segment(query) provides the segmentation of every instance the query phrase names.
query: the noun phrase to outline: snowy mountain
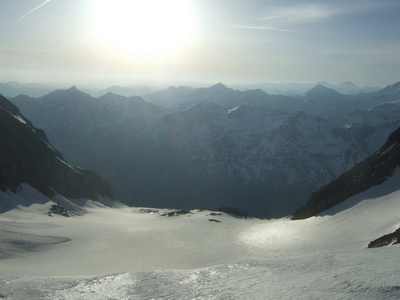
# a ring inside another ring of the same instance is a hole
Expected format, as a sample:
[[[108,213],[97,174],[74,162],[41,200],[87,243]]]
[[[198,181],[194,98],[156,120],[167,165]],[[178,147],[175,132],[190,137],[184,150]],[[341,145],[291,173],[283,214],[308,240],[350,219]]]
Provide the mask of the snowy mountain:
[[[0,178],[0,190],[3,192],[8,192],[16,193],[28,185],[32,187],[50,199],[58,195],[67,198],[88,198],[96,200],[100,197],[114,198],[113,190],[106,182],[92,171],[72,167],[66,161],[61,154],[50,145],[44,132],[36,128],[19,112],[18,108],[5,98],[0,95],[0,168],[2,171]],[[3,208],[7,201],[5,198],[0,196],[0,200]],[[18,203],[7,202],[12,207]]]
[[[292,299],[399,299],[400,270],[398,245],[368,250],[366,246],[389,245],[396,241],[399,224],[398,201],[400,175],[398,171],[400,128],[392,134],[378,151],[349,172],[315,194],[323,205],[334,206],[306,220],[241,218],[228,213],[198,209],[178,212],[168,209],[120,207],[112,209],[80,199],[69,202],[59,194],[55,199],[67,204],[81,203],[88,213],[80,217],[65,218],[55,215],[48,217],[48,197],[24,183],[16,193],[1,189],[0,197],[0,298],[7,299]],[[169,185],[179,185],[174,196],[185,195],[189,198],[202,193],[205,198],[221,191],[220,197],[226,197],[220,185],[230,178],[241,179],[225,185],[233,198],[243,184],[265,180],[261,203],[253,203],[248,193],[247,204],[262,207],[271,193],[267,183],[293,193],[282,209],[289,209],[300,196],[301,188],[329,174],[334,174],[362,159],[373,139],[388,128],[361,124],[339,127],[334,122],[303,112],[290,113],[253,106],[243,105],[227,109],[212,102],[202,101],[183,111],[170,113],[139,98],[127,98],[111,94],[95,99],[76,93],[83,98],[80,110],[72,111],[67,102],[76,100],[62,93],[65,112],[57,110],[57,116],[69,120],[60,126],[46,114],[45,102],[37,111],[70,144],[80,132],[82,139],[92,136],[84,145],[93,145],[89,152],[96,159],[108,159],[119,166],[112,170],[126,170],[118,179],[131,183],[133,194],[157,192],[161,200],[157,203],[163,206],[172,203],[168,191]],[[0,97],[0,162],[14,162],[1,154],[14,155],[16,147],[10,152],[4,151],[10,143],[3,138],[22,140],[23,157],[32,158],[30,152],[35,149],[56,158],[66,175],[71,170],[82,171],[68,165],[46,141],[45,135],[31,125],[12,103]],[[27,204],[11,210],[7,203]],[[40,177],[45,177],[46,167],[40,166]],[[27,163],[40,163],[39,159],[28,159]],[[77,135],[69,141],[67,132]],[[242,201],[222,204],[241,205]],[[16,128],[25,129],[14,136]],[[328,202],[344,196],[343,201]],[[277,209],[279,205],[274,203],[269,209]],[[142,182],[132,180],[132,173]],[[221,204],[215,196],[213,205]],[[199,203],[208,203],[199,196]],[[24,98],[34,102],[41,99]]]
[[[303,113],[291,115],[283,112],[243,106],[228,111],[210,102],[203,102],[183,112],[165,117],[158,122],[149,133],[149,137],[156,137],[151,143],[151,150],[147,151],[144,167],[138,168],[138,176],[133,180],[132,193],[146,193],[152,184],[156,184],[160,193],[159,198],[165,201],[163,195],[172,195],[175,202],[167,201],[175,207],[203,207],[233,206],[254,215],[286,215],[290,207],[299,204],[323,183],[327,183],[346,169],[368,155],[359,141],[365,141],[362,135],[365,127],[339,128],[324,119]],[[139,206],[151,202],[150,197],[141,203],[144,196],[136,198]]]
[[[66,158],[74,164],[95,170],[111,183],[119,199],[130,205],[183,208],[231,206],[257,216],[275,217],[289,214],[308,199],[311,194],[377,150],[387,137],[400,122],[400,116],[393,107],[394,92],[390,89],[387,93],[346,96],[321,85],[298,97],[268,95],[261,90],[237,91],[220,84],[206,88],[172,88],[158,92],[149,98],[155,103],[146,102],[140,97],[124,97],[109,93],[96,99],[73,88],[54,92],[44,97],[34,99],[23,96],[16,97],[12,100],[32,121],[35,126],[44,129],[53,145],[62,150]]]
[[[326,210],[342,202],[352,196],[360,193],[374,186],[382,183],[394,175],[395,171],[400,167],[400,128],[392,133],[386,142],[379,150],[327,185],[323,187],[318,191],[312,195],[305,205],[297,209],[292,216],[293,220],[309,218]]]

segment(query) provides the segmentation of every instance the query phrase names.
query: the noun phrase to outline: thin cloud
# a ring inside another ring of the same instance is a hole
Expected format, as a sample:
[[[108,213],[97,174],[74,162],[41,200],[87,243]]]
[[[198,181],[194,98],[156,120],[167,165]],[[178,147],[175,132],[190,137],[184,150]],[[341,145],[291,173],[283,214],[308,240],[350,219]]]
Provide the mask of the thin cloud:
[[[33,12],[37,10],[52,0],[47,0],[45,1],[41,4],[30,11],[28,12],[20,18],[19,17],[18,22],[22,20],[32,13]]]
[[[385,1],[364,1],[361,6],[360,3],[347,2],[343,2],[339,5],[329,2],[314,4],[300,4],[288,6],[278,6],[269,8],[267,13],[264,16],[262,20],[277,23],[303,24],[319,22],[330,18],[342,15],[361,14],[391,9],[394,7],[399,7],[400,3],[389,1],[383,2]]]
[[[268,15],[263,18],[264,20],[269,21],[273,21],[287,23],[313,23],[319,21],[319,20],[328,18],[336,14],[334,10],[326,8],[322,6],[312,5],[297,5],[299,6],[283,7],[275,8],[270,11]]]
[[[270,31],[287,32],[299,32],[296,30],[286,29],[276,28],[268,26],[260,26],[242,25],[236,25],[237,28],[244,29],[252,30],[265,31]]]

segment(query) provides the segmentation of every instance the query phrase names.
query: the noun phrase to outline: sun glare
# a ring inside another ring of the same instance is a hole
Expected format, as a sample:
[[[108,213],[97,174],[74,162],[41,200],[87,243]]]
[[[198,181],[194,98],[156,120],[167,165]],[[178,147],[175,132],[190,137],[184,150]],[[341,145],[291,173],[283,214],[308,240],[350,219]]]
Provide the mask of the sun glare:
[[[93,17],[93,29],[96,36],[104,43],[111,47],[123,52],[146,57],[158,57],[171,53],[180,48],[191,39],[194,33],[194,29],[193,12],[188,2],[183,0],[94,0]]]

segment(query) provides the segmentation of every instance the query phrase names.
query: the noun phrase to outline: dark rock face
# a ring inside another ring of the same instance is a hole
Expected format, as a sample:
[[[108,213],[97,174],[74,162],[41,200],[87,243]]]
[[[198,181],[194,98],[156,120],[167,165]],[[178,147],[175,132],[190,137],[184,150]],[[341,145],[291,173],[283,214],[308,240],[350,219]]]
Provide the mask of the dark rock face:
[[[191,211],[186,209],[177,209],[179,210],[174,210],[160,215],[162,216],[166,216],[170,217],[182,215],[189,214],[191,214]]]
[[[101,178],[91,171],[74,168],[67,163],[59,152],[52,147],[48,142],[44,132],[33,127],[31,123],[26,118],[22,116],[17,108],[5,98],[0,95],[0,190],[5,191],[8,189],[14,192],[18,190],[20,183],[26,182],[47,196],[52,197],[56,192],[67,198],[78,198],[85,197],[97,200],[99,194],[110,198],[114,198],[113,192],[110,186]]]
[[[70,216],[67,210],[63,206],[58,203],[57,204],[53,204],[50,208],[47,214],[49,216],[53,216],[53,214],[60,215],[66,217],[70,217]]]
[[[332,182],[322,188],[312,195],[306,204],[296,210],[292,217],[293,220],[309,218],[330,208],[354,195],[362,192],[373,186],[381,184],[394,174],[396,168],[400,166],[400,127],[389,136],[389,137],[384,145],[376,152],[350,170],[346,172]]]
[[[385,235],[377,239],[372,241],[368,244],[368,248],[374,248],[386,246],[393,244],[399,244],[400,242],[400,228],[398,229],[392,233]]]
[[[230,207],[221,207],[219,208],[214,211],[223,212],[232,216],[240,218],[246,218],[244,219],[251,218],[252,218],[252,216],[246,213],[234,208]],[[211,213],[210,215],[212,215]]]

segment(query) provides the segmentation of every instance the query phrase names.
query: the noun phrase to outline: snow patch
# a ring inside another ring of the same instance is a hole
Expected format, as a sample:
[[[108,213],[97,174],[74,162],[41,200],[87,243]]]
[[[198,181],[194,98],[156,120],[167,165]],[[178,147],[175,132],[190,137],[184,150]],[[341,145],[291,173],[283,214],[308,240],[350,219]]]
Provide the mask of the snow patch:
[[[28,124],[26,122],[21,116],[12,114],[11,112],[10,114],[21,123],[24,124]]]
[[[228,114],[229,114],[235,111],[241,107],[239,106],[235,106],[237,107],[234,107],[228,110]]]

